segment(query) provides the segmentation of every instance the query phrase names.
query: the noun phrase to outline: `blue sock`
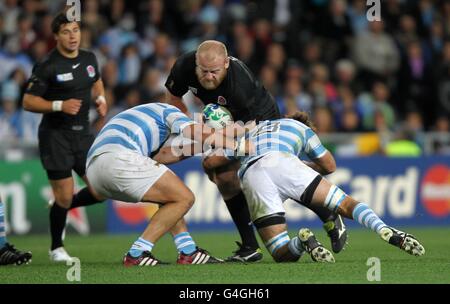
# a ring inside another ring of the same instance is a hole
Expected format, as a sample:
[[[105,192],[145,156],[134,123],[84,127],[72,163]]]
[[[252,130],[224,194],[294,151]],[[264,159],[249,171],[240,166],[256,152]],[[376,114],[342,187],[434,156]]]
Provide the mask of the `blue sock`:
[[[6,230],[4,218],[5,218],[4,205],[0,200],[0,248],[2,248],[6,243],[7,242],[6,237]]]
[[[265,241],[265,245],[267,249],[271,254],[273,256],[278,249],[284,246],[290,242],[290,239],[288,234],[287,231],[285,231],[273,237],[266,242]]]
[[[174,241],[177,249],[179,253],[183,252],[184,254],[188,254],[188,255],[196,251],[197,246],[196,245],[196,244],[190,235],[189,232],[183,232],[174,236]]]
[[[135,241],[129,251],[130,255],[134,257],[138,257],[139,256],[145,251],[149,251],[151,252],[154,245],[154,244],[140,237]]]
[[[289,250],[292,254],[297,256],[300,257],[305,253],[305,250],[298,236],[296,236],[290,240],[288,246]]]
[[[380,234],[380,231],[382,228],[387,226],[374,212],[372,209],[365,204],[361,203],[359,203],[354,209],[352,213],[353,217],[354,220],[359,222],[359,223],[367,228],[369,228],[376,232],[376,233]]]

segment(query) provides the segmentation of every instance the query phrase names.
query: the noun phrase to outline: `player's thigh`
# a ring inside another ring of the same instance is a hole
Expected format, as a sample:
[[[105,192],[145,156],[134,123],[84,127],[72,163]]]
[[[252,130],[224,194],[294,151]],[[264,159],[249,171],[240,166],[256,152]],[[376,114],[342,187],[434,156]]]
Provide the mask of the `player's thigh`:
[[[242,190],[246,198],[248,204],[251,220],[254,221],[258,219],[272,214],[281,213],[285,213],[285,210],[283,206],[283,201],[278,190],[278,189],[271,179],[266,173],[260,162],[258,161],[245,171],[241,184]]]
[[[55,180],[49,180],[51,186],[54,194],[56,203],[62,207],[67,208],[69,208],[71,204],[73,196],[74,186],[74,182],[72,177],[68,177],[68,178],[59,179]]]
[[[100,196],[128,202],[132,202],[151,201],[164,203],[166,201],[156,200],[161,197],[156,191],[152,200],[149,199],[148,192],[169,169],[165,166],[156,162],[151,159],[133,151],[118,151],[111,153],[104,153],[91,159],[88,165],[86,174],[90,185]],[[174,185],[171,189],[166,189],[169,187],[156,187],[162,188],[167,191],[166,196],[170,199],[186,188],[183,183],[182,187],[177,179],[173,178],[169,181]],[[181,193],[188,195],[188,190]]]
[[[186,186],[182,180],[171,171],[167,170],[150,188],[143,196],[142,201],[147,202],[152,202],[161,204],[177,202],[182,202],[189,205],[190,208],[194,202],[194,196],[191,190]]]
[[[213,180],[217,185],[226,184],[236,185],[237,175],[237,172],[240,166],[239,162],[232,162],[230,163],[225,165],[214,169],[212,170],[214,174],[212,175],[214,180]],[[206,172],[211,175],[212,172]],[[237,183],[238,186],[240,184],[238,183]]]
[[[41,129],[39,132],[39,144],[40,158],[43,166],[45,170],[52,172],[63,171],[67,172],[72,170],[75,160],[73,152],[71,146],[70,138],[67,137],[64,131],[60,130],[46,129]],[[49,179],[55,179],[50,176],[49,175]]]
[[[290,198],[296,200],[300,200],[301,197],[305,190],[319,174],[313,170],[292,154],[284,153],[272,153],[263,159],[267,174],[268,174],[278,189],[283,200]]]
[[[76,173],[81,177],[85,176],[86,164],[87,154],[95,138],[92,134],[77,135],[76,140],[72,144],[72,148],[74,155],[74,164],[73,168]]]

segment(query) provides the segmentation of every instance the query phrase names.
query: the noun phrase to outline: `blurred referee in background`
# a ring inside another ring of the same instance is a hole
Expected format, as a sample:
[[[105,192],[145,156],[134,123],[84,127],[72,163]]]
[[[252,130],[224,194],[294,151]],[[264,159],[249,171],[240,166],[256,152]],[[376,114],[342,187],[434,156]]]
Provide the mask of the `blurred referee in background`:
[[[85,172],[86,156],[94,138],[90,131],[88,116],[91,102],[95,102],[98,114],[102,117],[106,115],[107,109],[103,83],[100,77],[96,56],[91,52],[79,49],[81,37],[80,23],[76,21],[70,21],[64,11],[55,17],[51,25],[57,45],[42,62],[35,65],[24,96],[23,105],[25,110],[44,114],[39,127],[39,145],[41,162],[47,173],[48,178],[52,188],[55,200],[50,210],[51,249],[49,253],[52,261],[62,262],[72,259],[63,247],[62,236],[65,226],[68,209],[94,204],[99,201],[85,187],[74,196],[74,182],[72,176],[72,169],[87,183]]]

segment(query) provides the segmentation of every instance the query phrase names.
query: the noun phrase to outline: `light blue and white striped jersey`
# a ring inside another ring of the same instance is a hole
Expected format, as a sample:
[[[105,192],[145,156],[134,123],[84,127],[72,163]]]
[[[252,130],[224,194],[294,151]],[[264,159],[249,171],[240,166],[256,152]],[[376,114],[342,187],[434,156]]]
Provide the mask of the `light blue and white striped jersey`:
[[[122,112],[113,117],[102,129],[97,136],[88,153],[87,158],[87,165],[92,158],[103,153],[115,151],[132,150],[142,154],[144,156],[149,156],[161,147],[171,134],[180,134],[186,126],[196,123],[189,118],[176,107],[162,103],[151,103],[137,106]]]
[[[239,171],[239,176],[242,177],[248,164],[257,159],[271,152],[278,151],[292,154],[300,158],[304,153],[311,159],[316,159],[322,157],[327,151],[321,143],[319,138],[311,128],[296,120],[286,118],[277,120],[265,121],[260,122],[246,137],[252,141],[255,146],[255,153],[249,156],[236,157],[241,161],[241,167]]]

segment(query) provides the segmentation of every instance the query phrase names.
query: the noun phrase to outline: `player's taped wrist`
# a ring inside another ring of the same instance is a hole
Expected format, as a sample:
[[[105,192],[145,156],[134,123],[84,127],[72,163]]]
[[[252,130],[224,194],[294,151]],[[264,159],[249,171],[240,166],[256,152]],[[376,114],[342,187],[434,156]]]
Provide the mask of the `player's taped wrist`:
[[[99,103],[106,103],[106,99],[103,95],[99,95],[96,99],[96,102]]]
[[[235,145],[236,143],[234,151],[236,156],[242,156],[246,155],[246,141],[245,136],[242,136],[242,137],[236,140]]]
[[[57,112],[62,111],[63,101],[61,100],[57,100],[52,102],[52,110],[53,112]]]

